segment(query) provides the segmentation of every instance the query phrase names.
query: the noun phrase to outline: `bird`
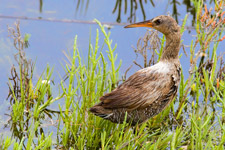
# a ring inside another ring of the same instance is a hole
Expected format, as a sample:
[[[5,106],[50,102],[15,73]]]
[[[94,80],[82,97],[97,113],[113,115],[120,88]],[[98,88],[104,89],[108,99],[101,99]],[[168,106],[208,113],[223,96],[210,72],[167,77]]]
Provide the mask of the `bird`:
[[[125,28],[144,27],[149,27],[159,31],[166,36],[166,44],[163,50],[160,60],[155,64],[149,67],[141,69],[132,75],[130,77],[109,93],[107,93],[100,98],[100,101],[88,110],[95,115],[111,121],[111,122],[120,124],[125,121],[133,125],[140,124],[144,122],[158,114],[166,108],[171,102],[177,94],[178,89],[180,81],[181,67],[179,59],[179,53],[181,42],[181,36],[180,27],[177,23],[171,16],[161,15],[149,20],[136,23],[125,26]]]

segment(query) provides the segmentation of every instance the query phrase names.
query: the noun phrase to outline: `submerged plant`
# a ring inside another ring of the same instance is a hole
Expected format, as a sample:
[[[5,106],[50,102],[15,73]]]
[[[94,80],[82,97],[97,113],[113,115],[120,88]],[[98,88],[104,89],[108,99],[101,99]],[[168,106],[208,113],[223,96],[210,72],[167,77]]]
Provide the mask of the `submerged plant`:
[[[53,98],[50,85],[52,70],[47,66],[46,72],[41,76],[35,86],[33,83],[33,75],[34,65],[32,61],[27,59],[25,53],[25,49],[28,43],[28,34],[23,39],[20,30],[19,23],[15,23],[15,28],[11,27],[8,27],[8,31],[14,42],[14,46],[18,52],[15,56],[15,59],[18,65],[13,65],[11,69],[11,76],[8,83],[9,89],[8,100],[10,100],[11,107],[8,109],[11,111],[9,115],[10,117],[8,124],[5,125],[5,128],[9,126],[12,133],[12,137],[17,141],[14,145],[14,149],[22,149],[22,146],[28,149],[32,149],[34,145],[40,148],[46,147],[47,148],[51,147],[51,134],[46,137],[44,131],[43,127],[41,126],[47,116],[50,118],[52,118],[53,113],[45,108],[55,101],[62,98],[63,94],[55,98]],[[36,136],[38,140],[33,146],[34,139]],[[11,138],[7,138],[5,142],[9,140]]]

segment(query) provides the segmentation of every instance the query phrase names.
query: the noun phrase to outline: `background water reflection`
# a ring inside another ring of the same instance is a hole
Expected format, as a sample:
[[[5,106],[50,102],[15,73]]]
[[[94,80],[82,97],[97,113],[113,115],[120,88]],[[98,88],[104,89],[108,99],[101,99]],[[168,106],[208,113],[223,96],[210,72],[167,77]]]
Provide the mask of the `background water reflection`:
[[[8,91],[7,83],[11,65],[14,63],[14,53],[16,52],[11,41],[8,36],[7,25],[12,26],[17,19],[6,19],[10,16],[19,17],[24,16],[29,18],[44,19],[48,18],[61,19],[74,19],[84,21],[91,21],[95,18],[102,22],[109,22],[113,23],[120,22],[126,23],[131,22],[141,21],[146,19],[150,19],[156,16],[169,13],[173,15],[176,20],[181,24],[182,20],[187,12],[191,13],[187,22],[187,26],[191,27],[195,18],[195,11],[192,3],[188,0],[179,1],[177,0],[168,1],[164,0],[142,0],[138,1],[134,0],[127,1],[117,0],[118,1],[96,0],[58,1],[42,1],[44,0],[34,1],[25,0],[19,1],[13,0],[15,1],[2,0],[0,8],[0,16],[6,16],[6,18],[1,17],[0,20],[0,73],[0,87],[1,91],[0,96],[0,101],[3,105],[0,105],[0,120],[7,109],[8,103],[6,99]],[[62,74],[63,70],[60,63],[62,63],[64,56],[62,52],[64,50],[71,50],[75,35],[78,35],[78,47],[85,58],[87,56],[89,37],[91,33],[92,43],[94,43],[95,31],[98,26],[95,24],[82,23],[84,24],[34,20],[26,19],[28,20],[20,20],[22,34],[27,33],[31,34],[29,50],[27,48],[27,57],[36,60],[36,64],[34,76],[36,80],[41,75],[47,64],[55,68],[54,80],[59,81],[60,79],[57,73]],[[109,29],[114,43],[117,43],[118,60],[122,59],[121,74],[122,75],[136,57],[132,47],[136,47],[136,43],[140,36],[144,36],[147,28],[124,29],[122,24]],[[184,45],[189,45],[193,34],[195,34],[192,30],[190,35],[187,30],[182,37]],[[182,55],[181,63],[183,68],[188,68],[189,64],[187,63],[189,58],[184,55]],[[134,66],[128,75],[129,75],[136,71],[139,68]],[[224,43],[219,45],[221,53],[225,46]],[[188,74],[188,69],[184,69],[184,74]],[[208,4],[213,3],[212,0],[208,2]],[[179,54],[183,54],[182,49]],[[102,38],[99,42],[103,42]],[[187,48],[187,54],[189,49]]]

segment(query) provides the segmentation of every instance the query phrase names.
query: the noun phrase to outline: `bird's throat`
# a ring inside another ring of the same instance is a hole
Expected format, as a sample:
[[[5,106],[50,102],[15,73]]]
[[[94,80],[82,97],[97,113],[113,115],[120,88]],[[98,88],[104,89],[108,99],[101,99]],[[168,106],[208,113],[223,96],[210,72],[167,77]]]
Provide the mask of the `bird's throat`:
[[[181,39],[180,33],[175,34],[166,36],[166,45],[163,50],[161,58],[161,60],[168,60],[179,59],[179,54]]]

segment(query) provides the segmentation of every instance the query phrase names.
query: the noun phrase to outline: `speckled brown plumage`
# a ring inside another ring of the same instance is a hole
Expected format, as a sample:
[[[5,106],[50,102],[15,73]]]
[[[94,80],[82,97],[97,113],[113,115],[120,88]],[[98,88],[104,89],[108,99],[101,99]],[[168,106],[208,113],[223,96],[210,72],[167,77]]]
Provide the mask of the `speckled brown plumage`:
[[[126,112],[127,114],[127,121],[134,125],[138,123],[141,123],[154,116],[161,112],[165,108],[167,107],[177,94],[178,87],[180,80],[180,63],[178,57],[180,46],[181,37],[180,32],[180,28],[174,19],[168,16],[159,16],[148,21],[133,24],[126,26],[126,28],[135,27],[150,27],[155,29],[163,33],[166,37],[166,45],[163,51],[162,56],[159,62],[154,65],[140,70],[131,76],[123,83],[111,92],[106,94],[100,98],[101,102],[97,104],[90,108],[90,112],[105,119],[109,120],[115,123],[122,123],[124,120]]]

